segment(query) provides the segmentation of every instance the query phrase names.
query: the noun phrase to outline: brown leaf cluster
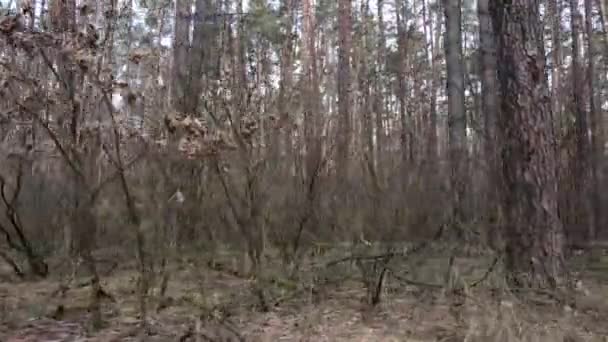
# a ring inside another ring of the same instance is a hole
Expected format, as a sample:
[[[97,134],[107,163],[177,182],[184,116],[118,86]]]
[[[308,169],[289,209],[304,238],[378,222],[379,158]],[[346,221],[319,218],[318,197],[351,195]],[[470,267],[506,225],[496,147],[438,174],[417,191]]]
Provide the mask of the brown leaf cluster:
[[[193,159],[214,156],[223,151],[227,151],[236,149],[236,145],[229,133],[217,128],[210,128],[206,121],[176,112],[173,112],[166,115],[164,119],[166,128],[169,134],[173,136],[177,142],[177,150],[189,159]]]
[[[95,26],[88,24],[81,30],[73,34],[58,33],[30,31],[26,29],[23,15],[18,14],[14,15],[10,15],[0,19],[0,33],[9,44],[18,49],[22,49],[29,54],[31,54],[38,49],[47,48],[53,48],[59,51],[59,56],[66,62],[70,62],[84,71],[88,70],[93,64],[99,37]]]

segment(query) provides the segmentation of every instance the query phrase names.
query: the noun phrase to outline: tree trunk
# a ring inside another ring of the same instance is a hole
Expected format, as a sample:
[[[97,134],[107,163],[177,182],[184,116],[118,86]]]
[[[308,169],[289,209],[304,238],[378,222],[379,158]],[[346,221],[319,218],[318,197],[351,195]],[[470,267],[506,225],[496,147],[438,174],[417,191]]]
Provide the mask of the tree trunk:
[[[562,106],[560,90],[561,68],[562,63],[561,34],[561,10],[558,0],[549,0],[548,5],[548,14],[551,24],[551,45],[552,49],[551,54],[552,65],[551,72],[551,97],[552,111],[556,118],[561,118]]]
[[[174,108],[181,113],[190,114],[195,114],[197,110],[202,84],[202,76],[205,47],[208,42],[206,17],[207,9],[207,0],[195,0],[195,11],[193,15],[192,10],[192,0],[177,0],[176,9],[175,32],[173,52],[174,56],[172,93]],[[197,18],[194,21],[192,45],[190,43],[190,34],[192,17]]]
[[[351,55],[351,37],[352,32],[351,15],[351,0],[338,0],[338,73],[337,77],[338,97],[338,114],[339,118],[338,141],[338,170],[340,177],[344,177],[348,168],[347,164],[349,159],[351,128],[351,112],[350,97],[351,75],[350,61]]]
[[[371,16],[369,12],[369,0],[365,0],[361,2],[360,11],[360,21],[362,28],[360,35],[359,46],[359,57],[358,61],[359,65],[358,79],[359,87],[359,93],[362,98],[359,100],[360,104],[359,111],[361,120],[363,121],[362,140],[365,143],[361,145],[363,151],[365,151],[369,154],[370,162],[372,166],[375,159],[373,128],[373,119],[371,91],[371,80],[373,69],[370,73],[371,62],[370,57],[371,53],[369,33],[370,21]],[[370,66],[368,68],[368,62]]]
[[[304,0],[303,5],[303,25],[304,29],[303,36],[303,49],[304,53],[303,62],[305,75],[304,92],[305,96],[304,101],[305,105],[304,120],[304,131],[305,139],[304,144],[306,148],[305,167],[306,177],[311,177],[315,169],[320,156],[319,151],[321,144],[317,138],[316,134],[318,122],[318,118],[320,114],[320,95],[318,75],[316,41],[316,24],[314,8],[313,4],[311,0]]]
[[[500,234],[492,228],[497,214],[498,196],[497,190],[499,185],[499,170],[497,161],[496,146],[496,122],[498,114],[498,87],[497,82],[495,34],[489,10],[489,0],[477,0],[480,29],[481,71],[482,96],[481,94],[482,109],[484,120],[484,152],[488,164],[487,171],[487,181],[486,208],[488,217],[489,231],[489,243],[497,242],[494,238],[499,236]]]
[[[608,28],[605,26],[608,25],[608,8],[606,0],[597,0],[598,9],[600,14],[599,17],[602,30],[602,31],[604,35],[604,46],[605,54],[608,55]]]
[[[442,49],[440,43],[442,34],[443,18],[441,8],[436,8],[436,26],[433,28],[431,19],[431,34],[434,32],[435,37],[432,41],[432,62],[431,67],[432,79],[431,90],[432,92],[430,102],[431,102],[430,115],[430,125],[428,135],[428,158],[431,163],[436,163],[436,158],[438,157],[437,130],[437,101],[440,79],[440,54]],[[440,5],[439,0],[436,4]]]
[[[377,51],[377,58],[375,78],[375,92],[374,105],[376,137],[375,145],[376,151],[376,165],[378,166],[383,165],[383,150],[385,147],[385,130],[383,120],[385,104],[384,103],[384,79],[386,60],[386,47],[385,26],[383,13],[384,7],[384,0],[378,0],[377,5],[378,34]],[[377,174],[381,167],[377,167]]]
[[[397,82],[397,98],[399,106],[399,118],[401,126],[400,136],[401,150],[401,159],[403,168],[411,162],[411,140],[410,142],[412,128],[408,122],[407,117],[407,103],[406,99],[407,89],[407,81],[408,53],[408,45],[409,37],[407,29],[408,18],[406,16],[405,4],[403,0],[399,0],[396,4],[397,38],[398,59]]]
[[[573,203],[571,222],[571,230],[566,231],[572,234],[570,242],[576,242],[583,243],[586,236],[589,223],[587,219],[590,215],[588,195],[586,193],[585,188],[588,179],[587,174],[587,151],[588,153],[587,142],[587,115],[584,102],[585,94],[583,75],[583,70],[581,66],[581,44],[580,40],[581,32],[581,16],[579,10],[579,0],[570,0],[572,51],[572,58],[571,71],[572,77],[571,92],[573,101],[572,105],[576,123],[575,127],[576,149],[572,173],[573,197],[577,197],[571,202]]]
[[[467,156],[466,143],[466,118],[464,90],[464,69],[462,53],[462,41],[461,16],[462,0],[443,0],[443,4],[446,21],[446,36],[445,40],[446,52],[448,107],[448,137],[449,143],[450,179],[452,195],[452,211],[451,215],[452,223],[456,227],[464,221],[465,185],[465,169]]]
[[[500,113],[498,125],[501,136],[503,172],[502,202],[505,216],[504,229],[506,240],[506,265],[509,283],[516,287],[557,287],[565,284],[566,272],[563,253],[564,247],[564,234],[557,208],[557,160],[554,128],[552,124],[550,100],[548,96],[548,84],[545,73],[545,60],[543,40],[543,30],[540,20],[539,6],[540,0],[512,0],[509,6],[501,2],[493,2],[492,10],[498,45],[498,73],[501,92]]]
[[[293,0],[282,0],[281,5],[281,16],[284,21],[283,31],[284,37],[280,54],[280,69],[279,90],[277,103],[278,117],[277,127],[281,125],[289,120],[289,111],[287,105],[289,103],[288,99],[291,91],[293,80],[293,73],[292,58],[294,41],[293,32],[293,12]],[[274,153],[281,153],[280,143],[282,139],[279,138],[279,130],[275,130],[275,140],[271,147]],[[284,148],[287,149],[289,144],[286,141]],[[286,139],[289,139],[288,133],[285,133]]]
[[[175,34],[173,46],[173,69],[172,92],[172,98],[173,108],[181,112],[186,112],[186,94],[188,90],[188,56],[190,48],[190,38],[189,40],[192,0],[176,0],[176,13],[174,33]]]
[[[210,25],[207,18],[210,11],[208,4],[209,0],[195,0],[195,8],[193,28],[193,37],[188,59],[188,81],[189,87],[187,90],[185,102],[186,107],[185,110],[186,113],[196,113],[198,106],[203,84],[202,82],[203,70],[203,66],[206,61],[205,51],[206,52],[205,46],[212,45],[215,38],[208,34]]]
[[[427,134],[427,149],[426,156],[427,158],[426,163],[433,162],[435,158],[432,152],[428,151],[430,148],[432,139],[431,135],[437,133],[433,131],[433,121],[437,111],[436,90],[434,82],[435,75],[433,67],[434,52],[432,47],[434,47],[432,33],[433,35],[432,21],[432,17],[429,12],[427,2],[429,0],[422,0],[423,29],[425,45],[425,56],[428,56],[428,64],[429,72],[427,72],[427,82],[430,86],[427,95],[430,99],[430,103],[428,117],[428,121],[426,122]]]
[[[238,16],[236,35],[237,35],[236,43],[237,63],[237,68],[236,70],[240,86],[239,89],[243,93],[239,95],[239,100],[244,100],[244,93],[247,87],[248,78],[247,73],[247,41],[245,35],[245,20],[243,16]],[[243,0],[237,0],[236,5],[236,13],[243,13]],[[237,115],[241,115],[238,112]],[[240,121],[240,116],[238,118]]]
[[[587,237],[588,242],[595,240],[597,234],[599,223],[602,221],[600,217],[602,212],[601,208],[599,188],[599,161],[601,150],[600,140],[597,135],[598,133],[598,112],[596,107],[595,74],[594,63],[595,53],[595,49],[593,25],[593,5],[592,0],[585,0],[584,4],[585,12],[585,24],[587,51],[587,84],[589,104],[589,117],[591,126],[590,153],[587,155],[590,168],[589,190],[591,195],[589,197],[591,210],[590,221],[588,226]]]

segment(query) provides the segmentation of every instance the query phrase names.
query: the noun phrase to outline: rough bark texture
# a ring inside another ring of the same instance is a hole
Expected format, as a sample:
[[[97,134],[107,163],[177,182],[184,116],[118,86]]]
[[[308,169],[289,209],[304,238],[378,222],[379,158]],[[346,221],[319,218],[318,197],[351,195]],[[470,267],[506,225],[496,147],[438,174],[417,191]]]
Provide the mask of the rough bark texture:
[[[338,38],[338,74],[337,78],[338,96],[338,105],[339,119],[340,123],[338,133],[338,154],[339,164],[342,170],[341,173],[348,169],[347,163],[349,151],[351,124],[350,96],[351,76],[350,64],[351,46],[351,36],[352,31],[351,22],[351,0],[339,0],[338,5],[338,27],[339,31]]]
[[[443,0],[443,5],[446,21],[446,34],[445,41],[447,76],[448,110],[448,126],[449,154],[451,174],[452,200],[452,223],[458,225],[464,221],[464,199],[466,183],[464,177],[466,173],[464,166],[466,165],[466,116],[464,90],[464,67],[462,57],[462,39],[461,16],[462,0]]]
[[[608,54],[608,30],[606,26],[607,24],[608,26],[608,1],[604,0],[597,0],[597,3],[599,14],[600,23],[602,28],[602,32],[605,38],[604,39],[604,52],[607,56]]]
[[[173,61],[174,65],[173,70],[172,95],[173,107],[179,111],[186,111],[186,96],[188,81],[188,55],[190,47],[189,36],[192,0],[177,0],[176,3],[175,33],[173,53]]]
[[[545,73],[545,58],[543,40],[543,31],[540,19],[539,6],[540,0],[512,0],[509,6],[499,1],[492,4],[493,19],[498,40],[498,70],[501,92],[501,105],[498,123],[502,141],[502,170],[503,180],[502,203],[505,211],[506,265],[510,284],[519,287],[555,287],[564,284],[566,270],[563,261],[564,233],[557,209],[557,190],[555,137],[551,119],[551,110],[547,79]]]
[[[590,183],[592,218],[589,226],[587,239],[591,241],[597,238],[598,229],[603,221],[602,219],[601,200],[599,185],[599,178],[600,166],[599,159],[601,154],[602,146],[598,128],[601,123],[600,116],[597,109],[597,104],[601,101],[596,101],[597,93],[595,87],[595,76],[594,59],[596,55],[596,50],[594,41],[593,20],[593,0],[585,0],[585,28],[587,36],[587,75],[587,86],[589,93],[589,117],[591,128],[591,150],[589,156],[589,161],[591,174]]]
[[[289,96],[291,92],[293,84],[293,67],[292,59],[294,44],[294,35],[293,31],[294,21],[294,0],[282,0],[280,10],[281,18],[283,18],[283,27],[284,41],[283,39],[280,55],[280,72],[279,89],[277,102],[278,120],[278,126],[282,125],[289,120]],[[276,129],[273,135],[275,139],[271,146],[272,154],[281,153],[282,149],[280,147],[281,142],[284,141],[284,149],[288,149],[288,134]],[[284,139],[280,139],[280,134],[284,135]]]
[[[186,94],[185,109],[187,113],[196,113],[202,88],[202,77],[204,73],[203,67],[206,57],[206,46],[214,45],[214,38],[209,33],[210,24],[207,18],[211,8],[209,4],[209,0],[195,0],[195,11],[194,16],[192,45],[190,51],[188,63],[189,70],[188,73],[188,81],[189,87]]]
[[[560,70],[562,62],[561,39],[560,35],[561,31],[561,11],[558,0],[548,0],[548,14],[551,21],[551,41],[552,49],[551,53],[552,65],[551,83],[552,107],[552,112],[556,117],[560,117],[562,109],[562,103],[560,100],[560,86],[561,72]]]
[[[431,37],[425,45],[425,55],[430,57],[428,61],[428,67],[430,72],[427,73],[427,81],[430,86],[427,95],[430,99],[429,113],[428,115],[426,136],[427,142],[426,160],[425,161],[427,164],[436,158],[436,152],[434,147],[436,138],[432,136],[436,134],[436,126],[435,126],[437,110],[436,91],[435,74],[433,66],[433,61],[435,57],[433,48],[434,46],[432,37],[433,31],[432,18],[428,10],[428,0],[422,0],[423,32],[425,37]]]
[[[496,62],[496,37],[493,28],[489,10],[489,0],[477,0],[480,30],[481,70],[482,96],[481,101],[484,120],[485,136],[484,142],[485,146],[484,152],[488,165],[487,170],[487,176],[488,186],[487,195],[488,223],[490,224],[496,221],[492,218],[497,214],[496,210],[498,193],[496,191],[499,181],[498,177],[499,173],[496,151],[496,123],[498,112],[498,92]],[[501,235],[492,228],[489,230],[490,242],[497,241],[491,238]]]
[[[431,163],[435,163],[438,153],[438,143],[437,128],[438,124],[437,115],[437,99],[440,82],[440,55],[442,50],[440,40],[441,42],[441,35],[443,24],[443,16],[439,7],[436,11],[436,24],[434,28],[431,21],[431,33],[435,35],[432,46],[432,58],[431,72],[433,76],[431,87],[432,94],[430,99],[431,103],[428,142],[428,158]]]
[[[372,100],[372,92],[373,62],[370,57],[372,54],[371,44],[369,35],[370,29],[371,16],[369,6],[369,0],[363,0],[360,5],[360,20],[362,28],[358,38],[358,80],[359,94],[363,98],[359,99],[358,113],[362,122],[362,135],[363,139],[360,145],[368,155],[372,166],[375,159],[373,123]]]
[[[385,139],[384,116],[385,102],[383,94],[384,90],[384,79],[386,60],[385,62],[386,50],[385,23],[383,14],[384,8],[384,0],[378,0],[377,5],[378,38],[377,47],[377,61],[375,77],[375,96],[374,103],[376,143],[376,157],[377,165],[383,161],[383,150],[385,147]]]
[[[409,37],[409,33],[406,28],[408,19],[406,15],[405,5],[403,0],[399,0],[396,4],[397,37],[398,53],[399,58],[398,69],[398,89],[399,117],[401,125],[400,138],[402,154],[402,165],[408,165],[413,160],[412,151],[412,133],[413,128],[408,125],[412,123],[407,121],[407,107],[406,94],[408,93],[407,84],[408,53]]]
[[[209,7],[208,0],[196,0],[195,3],[194,15],[192,12],[192,0],[177,0],[176,9],[174,48],[174,60],[172,93],[174,108],[180,112],[190,114],[195,114],[199,103],[199,98],[202,87],[203,64],[206,45],[213,44],[209,40],[207,19],[205,17]],[[192,21],[194,22],[192,44],[190,44],[190,31]],[[193,16],[196,20],[192,20]]]
[[[570,241],[579,241],[582,243],[586,237],[589,224],[589,218],[591,214],[588,198],[585,190],[588,180],[587,173],[588,135],[587,114],[584,101],[585,95],[585,91],[584,76],[581,61],[581,16],[579,10],[579,0],[570,0],[571,25],[572,43],[572,62],[571,66],[572,74],[572,110],[576,120],[575,131],[576,145],[575,158],[572,168],[573,193],[572,194],[572,210],[568,232],[571,237]]]
[[[314,172],[319,154],[318,150],[322,146],[316,137],[316,132],[318,128],[318,117],[320,114],[320,96],[318,72],[316,42],[316,21],[313,4],[311,0],[303,0],[303,25],[304,29],[303,36],[304,66],[306,80],[304,94],[306,94],[304,101],[305,105],[304,120],[306,154],[306,174],[309,178]],[[347,132],[339,132],[343,135]]]

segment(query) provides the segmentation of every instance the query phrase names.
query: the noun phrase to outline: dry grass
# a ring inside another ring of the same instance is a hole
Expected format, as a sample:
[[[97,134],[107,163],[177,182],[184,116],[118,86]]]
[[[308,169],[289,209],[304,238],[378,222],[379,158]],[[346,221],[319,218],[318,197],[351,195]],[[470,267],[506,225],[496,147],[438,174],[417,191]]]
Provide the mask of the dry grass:
[[[69,292],[64,315],[61,321],[49,319],[60,301],[52,293],[60,286],[57,280],[0,284],[0,341],[14,342],[35,341],[181,341],[206,341],[202,336],[218,341],[236,341],[233,329],[247,341],[526,341],[535,342],[608,341],[608,287],[586,275],[584,291],[580,291],[575,307],[525,300],[507,294],[497,297],[485,287],[463,288],[456,294],[448,295],[445,290],[408,285],[389,277],[382,304],[373,308],[364,303],[365,292],[360,282],[353,279],[341,281],[331,287],[291,285],[270,280],[273,276],[267,277],[267,296],[274,299],[287,298],[268,312],[258,311],[256,298],[251,293],[252,281],[183,262],[175,268],[168,292],[172,304],[160,311],[152,310],[150,321],[151,332],[143,337],[138,325],[137,298],[134,292],[136,275],[131,269],[119,270],[104,279],[103,286],[116,298],[116,302],[106,301],[104,307],[105,328],[92,334],[86,329],[88,288],[77,288]],[[429,265],[421,267],[434,274],[438,271]],[[152,295],[150,307],[155,309],[158,304]],[[464,282],[464,274],[455,283]],[[304,277],[300,283],[310,283]],[[197,330],[200,334],[199,339],[195,338]],[[186,338],[189,331],[192,339]],[[423,273],[418,279],[426,278]]]

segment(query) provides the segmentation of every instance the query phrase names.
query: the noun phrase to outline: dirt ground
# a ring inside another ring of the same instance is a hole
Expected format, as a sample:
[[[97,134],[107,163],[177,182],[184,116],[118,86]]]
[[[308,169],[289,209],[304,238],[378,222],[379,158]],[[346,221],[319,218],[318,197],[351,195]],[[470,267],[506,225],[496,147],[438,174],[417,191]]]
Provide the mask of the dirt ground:
[[[89,289],[85,281],[77,282],[62,301],[56,291],[60,285],[59,280],[51,278],[43,281],[16,281],[5,278],[0,284],[0,341],[8,342],[111,341],[447,341],[565,341],[608,341],[608,281],[586,275],[579,285],[575,303],[565,304],[541,298],[528,300],[506,293],[499,296],[484,285],[471,288],[464,286],[450,294],[444,289],[403,283],[402,277],[388,275],[381,304],[373,308],[364,302],[365,292],[362,282],[353,277],[329,284],[306,285],[306,278],[294,284],[268,276],[264,290],[269,311],[260,310],[259,300],[252,292],[253,280],[183,262],[174,266],[165,304],[160,311],[154,291],[150,297],[149,329],[143,334],[138,317],[136,288],[137,274],[128,267],[122,267],[103,277],[103,287],[114,298],[103,301],[104,328],[94,332],[87,326]],[[57,317],[57,307],[63,303],[64,307],[61,317]],[[433,275],[439,271],[429,270]],[[338,272],[326,270],[330,274]]]

